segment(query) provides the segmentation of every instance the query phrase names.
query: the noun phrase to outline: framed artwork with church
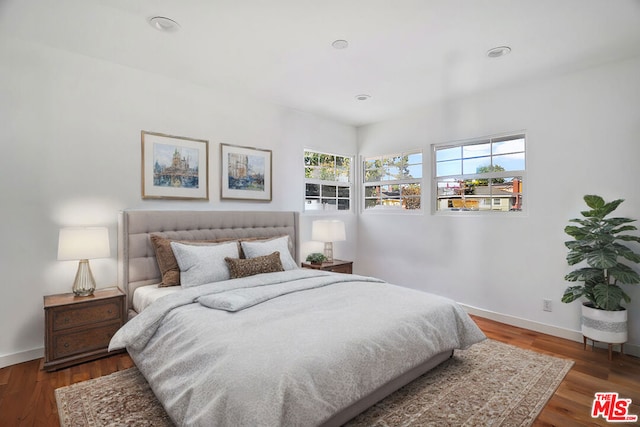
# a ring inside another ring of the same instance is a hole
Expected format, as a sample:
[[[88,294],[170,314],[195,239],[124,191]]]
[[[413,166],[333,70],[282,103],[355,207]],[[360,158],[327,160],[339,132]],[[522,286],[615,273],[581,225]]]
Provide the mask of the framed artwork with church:
[[[174,199],[209,200],[208,183],[209,168],[208,155],[208,141],[145,131],[141,131],[142,170],[142,199]]]
[[[271,165],[271,150],[231,145],[222,143],[221,148],[221,199],[233,199],[263,201],[271,201]]]

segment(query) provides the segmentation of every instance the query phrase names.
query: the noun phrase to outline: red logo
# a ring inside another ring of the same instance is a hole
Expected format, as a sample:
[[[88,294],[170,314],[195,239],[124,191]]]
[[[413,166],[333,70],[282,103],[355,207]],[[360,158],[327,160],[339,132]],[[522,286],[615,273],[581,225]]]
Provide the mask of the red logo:
[[[635,422],[639,419],[637,415],[628,414],[628,409],[632,402],[632,399],[623,399],[619,397],[617,392],[597,392],[595,396],[593,403],[591,415],[593,419],[601,416],[609,422]]]

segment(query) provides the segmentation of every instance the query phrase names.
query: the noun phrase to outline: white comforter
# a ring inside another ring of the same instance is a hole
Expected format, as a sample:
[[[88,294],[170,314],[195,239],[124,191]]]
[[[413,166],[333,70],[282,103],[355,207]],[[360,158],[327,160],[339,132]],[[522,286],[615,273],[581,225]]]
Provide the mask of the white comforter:
[[[426,293],[395,286],[362,276],[329,273],[312,270],[292,270],[215,283],[187,289],[160,299],[122,327],[111,341],[110,349],[126,348],[174,422],[181,426],[315,426],[387,382],[440,352],[469,346],[484,339],[484,335],[462,309],[451,300]],[[223,304],[222,310],[208,308],[204,305]]]

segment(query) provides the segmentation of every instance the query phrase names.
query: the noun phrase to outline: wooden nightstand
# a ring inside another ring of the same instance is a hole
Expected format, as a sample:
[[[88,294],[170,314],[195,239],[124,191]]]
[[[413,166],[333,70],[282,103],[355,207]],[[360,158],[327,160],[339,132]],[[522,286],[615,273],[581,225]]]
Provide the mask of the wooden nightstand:
[[[51,371],[113,354],[108,352],[108,345],[112,336],[124,324],[126,316],[125,303],[125,294],[118,288],[97,289],[92,296],[80,297],[76,296],[72,293],[44,296],[45,322],[45,351],[44,370]]]
[[[347,261],[334,259],[333,262],[324,262],[321,264],[312,264],[304,262],[302,263],[302,267],[305,268],[315,269],[334,272],[341,273],[352,274],[352,269],[353,261]]]

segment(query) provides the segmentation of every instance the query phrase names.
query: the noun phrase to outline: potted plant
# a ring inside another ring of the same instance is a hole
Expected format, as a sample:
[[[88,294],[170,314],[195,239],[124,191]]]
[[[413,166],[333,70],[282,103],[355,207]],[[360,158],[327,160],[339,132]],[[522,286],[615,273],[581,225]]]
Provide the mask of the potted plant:
[[[621,302],[630,303],[630,298],[619,285],[630,285],[640,283],[640,275],[627,263],[640,263],[640,254],[621,242],[640,242],[640,237],[623,233],[638,229],[630,224],[634,219],[615,217],[607,217],[625,200],[621,199],[606,203],[602,197],[595,195],[585,195],[584,200],[590,209],[581,212],[583,218],[569,220],[579,225],[568,225],[564,231],[575,239],[564,243],[569,250],[566,260],[570,266],[585,262],[582,267],[570,272],[565,276],[565,280],[572,282],[582,282],[582,284],[569,286],[562,297],[562,302],[569,303],[581,297],[587,298],[582,307],[582,333],[585,338],[612,344],[623,344],[627,339],[627,312]]]
[[[312,264],[322,264],[327,258],[321,253],[312,253],[307,256],[306,261]]]

